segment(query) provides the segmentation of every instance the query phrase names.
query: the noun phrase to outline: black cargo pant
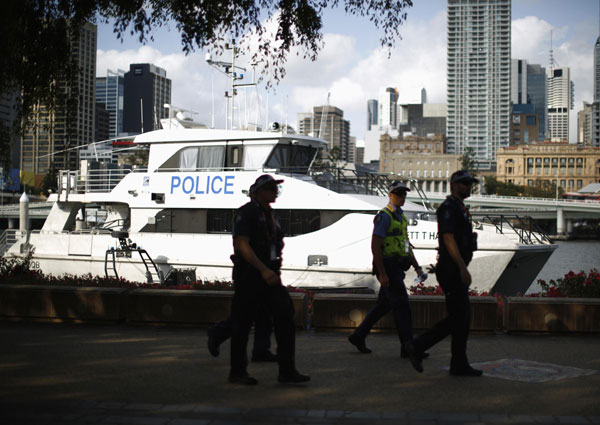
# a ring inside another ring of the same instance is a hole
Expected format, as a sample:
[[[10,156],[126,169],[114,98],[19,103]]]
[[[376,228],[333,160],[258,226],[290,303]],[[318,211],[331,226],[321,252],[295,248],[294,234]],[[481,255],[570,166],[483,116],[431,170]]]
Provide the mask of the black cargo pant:
[[[354,332],[355,335],[362,339],[367,337],[375,323],[388,313],[392,311],[399,338],[402,345],[413,339],[411,312],[407,291],[404,282],[405,273],[402,263],[394,259],[384,259],[384,266],[389,279],[389,287],[381,286],[376,303],[367,314],[364,319]]]
[[[271,287],[259,278],[248,278],[235,280],[235,291],[232,301],[232,312],[233,330],[231,340],[231,351],[230,376],[242,376],[247,374],[247,345],[250,329],[257,316],[263,311],[267,313],[272,320],[277,346],[277,352],[279,367],[279,374],[284,375],[291,374],[295,369],[295,339],[294,308],[290,297],[286,289],[282,286]]]
[[[272,322],[268,312],[264,310],[258,312],[254,324],[254,341],[252,353],[252,357],[264,357],[271,347]],[[214,338],[219,346],[232,336],[233,330],[233,321],[231,313],[226,319],[210,327],[209,331]]]
[[[451,355],[450,369],[462,369],[468,366],[469,364],[466,352],[468,335],[470,326],[470,304],[468,292],[468,288],[462,281],[458,268],[454,265],[444,266],[438,266],[436,269],[436,275],[438,282],[443,290],[446,298],[447,317],[435,324],[432,328],[421,335],[414,340],[414,345],[417,352],[423,352],[439,342],[449,335],[451,335]]]

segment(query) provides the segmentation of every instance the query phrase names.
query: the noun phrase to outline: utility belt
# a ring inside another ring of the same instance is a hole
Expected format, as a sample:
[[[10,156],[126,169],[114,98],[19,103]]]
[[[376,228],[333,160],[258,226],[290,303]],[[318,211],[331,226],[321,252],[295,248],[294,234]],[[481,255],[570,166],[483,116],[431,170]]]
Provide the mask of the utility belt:
[[[387,264],[392,264],[397,265],[402,269],[400,270],[407,271],[411,266],[411,260],[409,256],[394,256],[392,257],[384,257],[383,261],[385,266]],[[372,274],[375,275],[377,274],[377,270],[373,262],[372,269]]]
[[[232,277],[234,281],[241,278],[252,276],[253,274],[260,277],[259,271],[257,270],[244,260],[240,257],[233,254],[230,257],[233,264],[233,270]],[[276,273],[279,273],[282,265],[282,261],[281,257],[277,257],[275,260],[267,261],[261,260],[268,268],[272,270]]]

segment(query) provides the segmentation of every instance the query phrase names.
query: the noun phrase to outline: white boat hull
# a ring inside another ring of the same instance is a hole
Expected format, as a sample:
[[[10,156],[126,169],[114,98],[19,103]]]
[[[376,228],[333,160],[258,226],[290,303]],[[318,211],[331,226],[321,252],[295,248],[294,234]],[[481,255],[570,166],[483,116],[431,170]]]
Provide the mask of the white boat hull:
[[[371,272],[370,240],[372,225],[372,214],[350,214],[328,227],[311,233],[285,239],[284,258],[281,276],[284,284],[295,287],[340,289],[351,288],[370,288],[377,291],[379,284]],[[232,264],[228,256],[233,252],[231,236],[227,234],[173,234],[135,233],[129,235],[130,239],[148,252],[164,275],[171,269],[194,269],[197,281],[230,281]],[[105,276],[105,251],[118,246],[118,241],[109,234],[77,233],[31,233],[29,243],[34,249],[32,265],[47,274],[58,276],[65,274],[80,275],[87,274]],[[526,291],[539,269],[531,270],[530,274],[534,273],[529,281],[517,282],[514,276],[510,278],[512,286],[498,285],[507,269],[515,269],[520,263],[510,266],[518,258],[541,258],[544,263],[553,250],[554,245],[521,245],[509,243],[506,239],[498,241],[498,236],[490,232],[480,232],[480,250],[476,251],[469,267],[473,278],[472,288],[484,292],[498,291],[508,295]],[[436,263],[437,232],[435,222],[420,221],[409,227],[409,234],[415,247],[415,254],[420,264],[424,266]],[[117,258],[115,263],[118,276],[134,282],[148,282],[147,271],[139,255],[133,250],[131,258]],[[325,259],[326,264],[308,266],[308,256],[319,256]],[[405,283],[411,287],[414,283],[415,273],[411,268],[407,273]],[[428,286],[437,284],[436,277],[432,274],[426,282]],[[9,252],[16,255],[18,251],[18,242]],[[526,270],[520,270],[519,275],[527,276]]]

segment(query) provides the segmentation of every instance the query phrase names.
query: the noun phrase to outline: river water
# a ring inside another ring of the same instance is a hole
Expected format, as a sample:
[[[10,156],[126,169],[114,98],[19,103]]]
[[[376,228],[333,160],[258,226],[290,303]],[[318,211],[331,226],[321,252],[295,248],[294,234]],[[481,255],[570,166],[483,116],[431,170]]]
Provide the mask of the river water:
[[[539,292],[540,288],[536,280],[541,279],[547,281],[563,277],[567,273],[570,271],[578,272],[583,270],[587,273],[590,269],[594,268],[600,271],[600,241],[559,241],[555,243],[559,245],[540,272],[527,292],[532,293]]]

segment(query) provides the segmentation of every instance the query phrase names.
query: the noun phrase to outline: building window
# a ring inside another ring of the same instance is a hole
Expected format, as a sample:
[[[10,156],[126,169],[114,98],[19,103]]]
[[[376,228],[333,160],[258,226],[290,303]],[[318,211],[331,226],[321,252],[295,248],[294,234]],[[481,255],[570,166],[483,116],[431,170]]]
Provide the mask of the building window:
[[[582,182],[583,184],[582,180],[577,180],[577,189],[581,189],[582,187]]]

